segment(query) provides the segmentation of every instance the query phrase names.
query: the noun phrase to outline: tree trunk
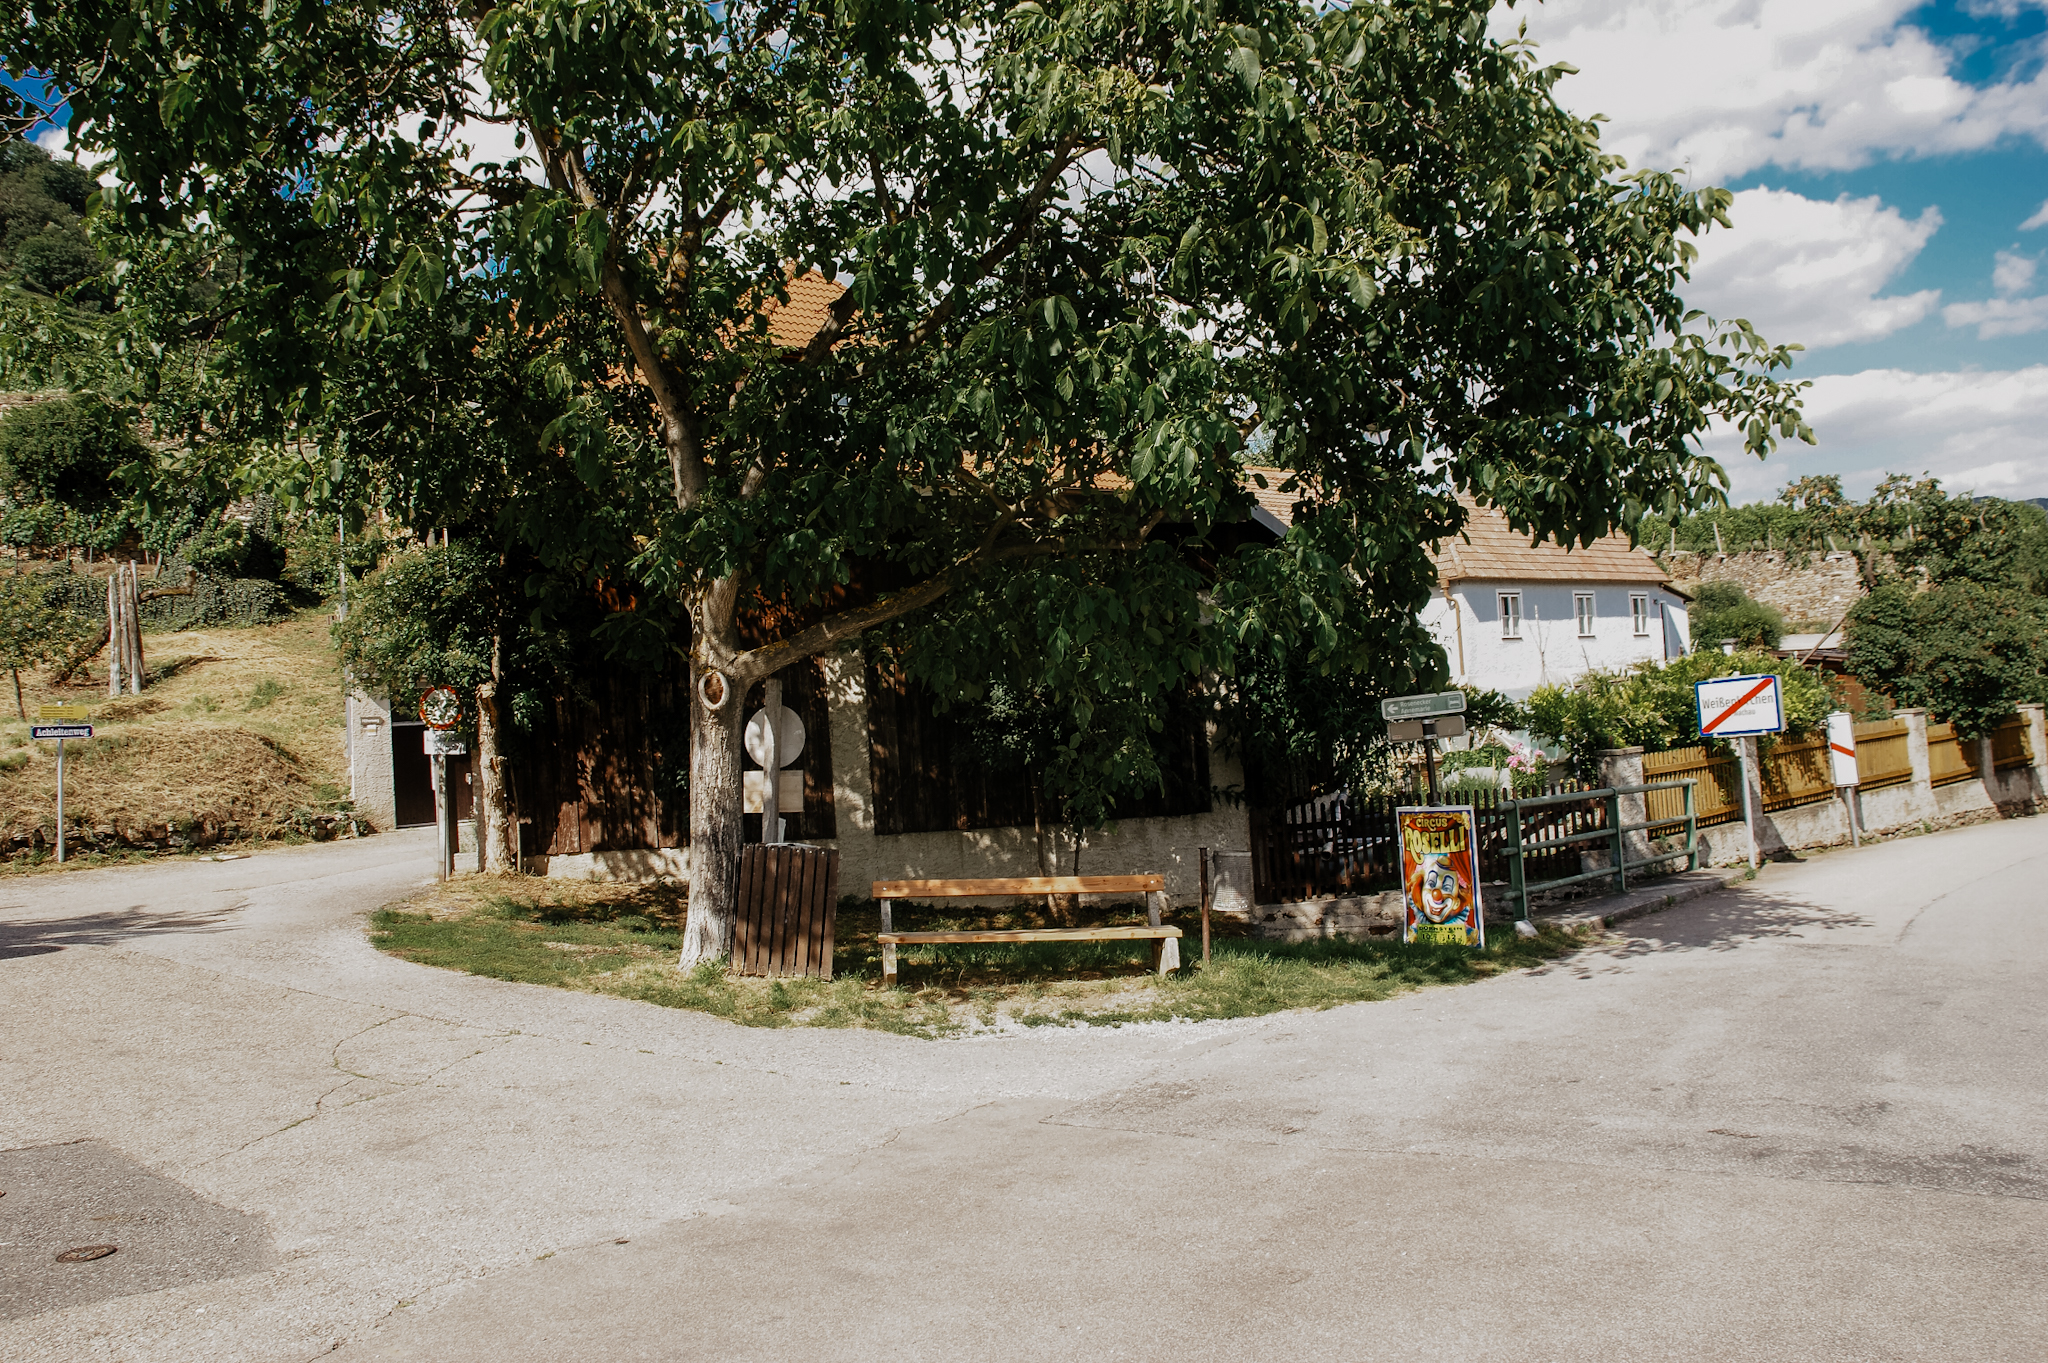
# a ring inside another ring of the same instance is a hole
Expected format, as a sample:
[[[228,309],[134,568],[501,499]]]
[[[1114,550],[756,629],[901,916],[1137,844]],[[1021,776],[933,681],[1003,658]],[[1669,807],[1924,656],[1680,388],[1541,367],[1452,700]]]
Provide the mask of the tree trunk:
[[[12,671],[18,713],[22,722],[27,723],[21,683],[19,669],[15,667]]]
[[[736,874],[743,829],[743,785],[742,732],[745,684],[693,657],[690,674],[690,869],[687,919],[679,965],[684,969],[729,958],[736,915]]]
[[[497,698],[498,681],[494,679],[478,686],[477,748],[473,766],[476,773],[475,805],[477,821],[478,868],[479,872],[512,873],[520,872],[512,841],[512,824],[499,741],[499,706]],[[498,649],[494,639],[494,657]]]

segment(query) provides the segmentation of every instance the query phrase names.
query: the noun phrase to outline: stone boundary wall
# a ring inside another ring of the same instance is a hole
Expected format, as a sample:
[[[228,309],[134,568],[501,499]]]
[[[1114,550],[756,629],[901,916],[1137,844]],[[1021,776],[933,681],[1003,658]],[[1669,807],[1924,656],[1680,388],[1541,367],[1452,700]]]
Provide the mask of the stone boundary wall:
[[[1739,582],[1753,599],[1778,609],[1790,621],[1820,621],[1830,625],[1866,594],[1858,556],[1846,551],[1819,555],[1780,551],[1749,551],[1723,554],[1670,551],[1655,555],[1678,589],[1695,596],[1701,583],[1724,581]]]

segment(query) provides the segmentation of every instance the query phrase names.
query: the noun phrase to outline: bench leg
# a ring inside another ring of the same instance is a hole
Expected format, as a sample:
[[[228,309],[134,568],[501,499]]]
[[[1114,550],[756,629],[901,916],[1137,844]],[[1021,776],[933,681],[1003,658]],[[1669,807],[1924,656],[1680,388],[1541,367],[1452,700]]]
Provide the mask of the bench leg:
[[[1168,973],[1179,969],[1180,963],[1177,938],[1160,938],[1153,941],[1153,967],[1156,973],[1162,976]]]
[[[897,949],[894,943],[882,945],[882,959],[883,981],[885,988],[894,988],[897,982]]]

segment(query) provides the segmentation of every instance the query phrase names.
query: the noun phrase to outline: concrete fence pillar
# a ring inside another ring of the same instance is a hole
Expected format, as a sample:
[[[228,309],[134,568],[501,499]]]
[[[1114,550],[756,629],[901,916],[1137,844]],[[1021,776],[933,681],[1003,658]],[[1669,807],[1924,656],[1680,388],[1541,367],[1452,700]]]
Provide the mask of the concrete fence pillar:
[[[2048,706],[2041,703],[2022,703],[2016,707],[2025,724],[2032,765],[2026,770],[2031,777],[2032,789],[2025,797],[2038,802],[2048,795]]]
[[[1610,788],[1644,785],[1644,749],[1639,746],[1601,750],[1598,756],[1600,785]],[[1623,826],[1643,824],[1646,820],[1646,796],[1638,794],[1620,796],[1617,801],[1619,820]],[[1647,832],[1639,830],[1625,834],[1623,839],[1626,858],[1629,862],[1639,862],[1647,859],[1652,851]]]
[[[1905,723],[1908,753],[1911,769],[1912,804],[1918,818],[1931,818],[1937,811],[1931,779],[1931,766],[1927,736],[1928,710],[1917,707],[1894,710],[1894,716]]]

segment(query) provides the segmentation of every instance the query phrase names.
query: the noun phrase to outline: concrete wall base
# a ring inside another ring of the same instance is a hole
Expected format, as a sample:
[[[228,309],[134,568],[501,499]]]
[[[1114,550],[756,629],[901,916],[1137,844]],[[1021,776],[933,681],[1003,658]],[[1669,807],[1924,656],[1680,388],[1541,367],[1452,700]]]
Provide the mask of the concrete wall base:
[[[639,882],[688,879],[688,850],[681,848],[627,849],[558,856],[531,856],[524,859],[523,870],[528,874],[545,877],[603,882]]]
[[[1298,942],[1346,937],[1359,938],[1398,936],[1403,925],[1403,894],[1395,890],[1368,895],[1331,897],[1292,903],[1258,904],[1249,913],[1255,936],[1267,941]]]

